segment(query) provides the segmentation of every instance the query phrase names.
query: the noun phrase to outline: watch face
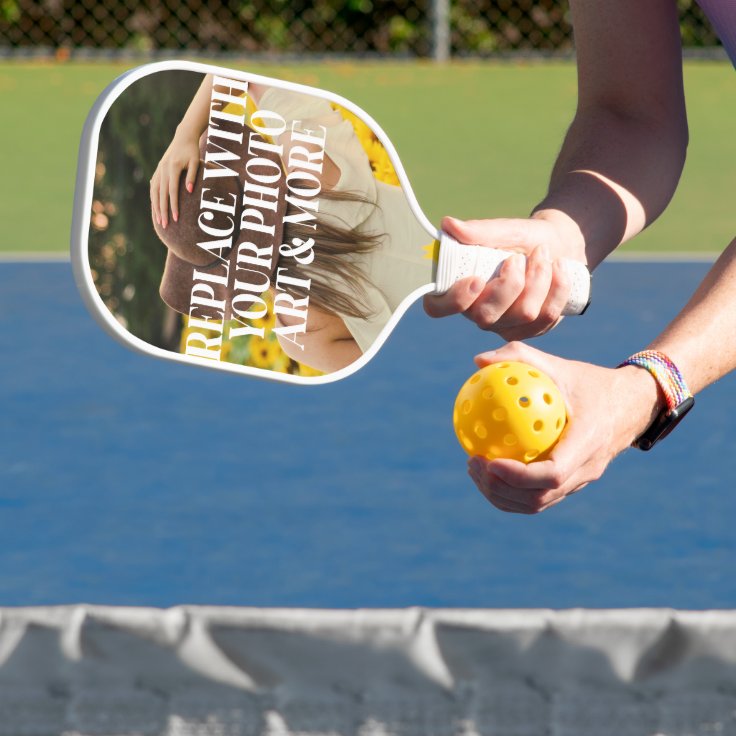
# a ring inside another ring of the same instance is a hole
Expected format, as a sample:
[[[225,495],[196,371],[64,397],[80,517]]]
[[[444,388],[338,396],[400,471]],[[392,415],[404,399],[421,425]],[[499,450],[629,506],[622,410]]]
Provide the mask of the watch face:
[[[668,436],[695,404],[694,397],[690,396],[676,407],[670,411],[661,413],[645,433],[638,438],[634,444],[637,448],[646,451],[650,450],[658,441]]]

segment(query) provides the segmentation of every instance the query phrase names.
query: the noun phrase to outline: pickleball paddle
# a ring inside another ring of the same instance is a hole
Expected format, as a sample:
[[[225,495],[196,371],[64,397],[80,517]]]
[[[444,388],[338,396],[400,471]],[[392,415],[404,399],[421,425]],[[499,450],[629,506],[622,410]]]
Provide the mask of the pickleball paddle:
[[[411,303],[426,293],[444,293],[458,280],[475,274],[492,280],[511,251],[461,244],[433,226],[422,212],[391,141],[371,117],[351,101],[327,91],[236,70],[190,62],[174,61],[145,65],[127,72],[101,93],[87,119],[81,140],[72,230],[72,262],[78,286],[90,312],[113,337],[134,350],[165,359],[294,383],[323,383],[349,376],[373,357]],[[563,314],[580,314],[589,302],[590,274],[583,264],[567,260],[563,264],[573,288]]]

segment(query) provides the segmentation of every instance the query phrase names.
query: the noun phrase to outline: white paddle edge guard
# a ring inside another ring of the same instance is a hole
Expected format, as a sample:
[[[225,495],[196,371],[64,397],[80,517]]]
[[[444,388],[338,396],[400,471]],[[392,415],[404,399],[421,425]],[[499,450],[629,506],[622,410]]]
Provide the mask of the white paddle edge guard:
[[[168,70],[184,70],[204,74],[214,74],[308,94],[339,104],[354,113],[371,128],[383,145],[389,156],[413,213],[431,237],[436,238],[440,235],[419,206],[395,147],[381,127],[365,110],[346,98],[326,90],[240,70],[180,59],[149,63],[129,70],[113,81],[100,93],[86,119],[80,142],[70,242],[71,263],[76,284],[87,309],[102,328],[119,343],[140,354],[188,365],[196,365],[207,369],[250,376],[278,382],[312,386],[332,383],[356,373],[376,355],[409,307],[419,298],[433,290],[433,283],[417,288],[402,300],[372,345],[360,358],[344,368],[319,376],[301,376],[176,353],[150,344],[134,335],[122,326],[104,304],[93,281],[89,258],[89,231],[95,171],[101,125],[111,106],[131,84],[149,75]]]
[[[468,245],[460,243],[445,233],[441,231],[439,254],[435,290],[435,294],[442,294],[448,291],[455,282],[470,276],[482,276],[487,282],[497,275],[503,262],[513,254],[512,252],[476,245]],[[570,296],[561,314],[566,316],[583,314],[590,301],[591,277],[586,265],[566,258],[563,262],[563,268],[571,284]]]

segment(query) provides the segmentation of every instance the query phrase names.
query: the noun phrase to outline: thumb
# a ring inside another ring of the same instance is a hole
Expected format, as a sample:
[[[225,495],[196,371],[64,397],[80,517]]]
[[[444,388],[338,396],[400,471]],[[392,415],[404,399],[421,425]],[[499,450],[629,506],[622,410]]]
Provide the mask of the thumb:
[[[534,220],[526,219],[511,219],[505,218],[463,221],[450,217],[444,217],[441,223],[442,229],[461,243],[479,245],[497,248],[515,249],[528,254],[541,242],[540,223]]]

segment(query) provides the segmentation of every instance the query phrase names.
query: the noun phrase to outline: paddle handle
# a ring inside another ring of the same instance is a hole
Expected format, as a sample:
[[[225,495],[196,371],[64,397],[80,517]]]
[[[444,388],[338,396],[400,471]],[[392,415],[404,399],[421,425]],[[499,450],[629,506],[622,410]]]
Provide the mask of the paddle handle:
[[[435,293],[440,294],[445,293],[458,280],[471,276],[481,276],[488,281],[498,274],[502,263],[514,253],[508,251],[476,245],[468,245],[460,243],[445,233],[441,231]],[[572,285],[568,301],[562,312],[563,315],[579,315],[585,311],[590,302],[591,276],[586,266],[578,261],[564,259],[562,263],[565,272]]]

